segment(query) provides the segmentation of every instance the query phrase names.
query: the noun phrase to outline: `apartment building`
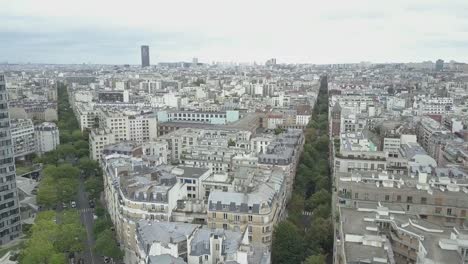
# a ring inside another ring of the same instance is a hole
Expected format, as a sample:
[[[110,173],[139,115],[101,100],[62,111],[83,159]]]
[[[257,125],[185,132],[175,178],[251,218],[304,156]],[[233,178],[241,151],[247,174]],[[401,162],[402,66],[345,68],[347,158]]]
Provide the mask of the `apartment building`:
[[[209,229],[197,225],[184,223],[174,223],[150,222],[142,220],[138,222],[137,228],[138,256],[141,263],[172,263],[205,264],[228,263],[251,264],[270,264],[270,259],[267,248],[257,245],[253,245],[246,240],[245,233],[238,231],[231,231],[220,229]],[[166,260],[170,262],[162,262]]]
[[[160,111],[157,113],[159,122],[195,122],[215,124],[225,124],[235,122],[239,120],[240,116],[238,111],[233,110],[229,110],[224,112],[203,112],[193,111],[195,112],[187,111]]]
[[[305,139],[301,130],[297,129],[288,129],[287,131],[281,134],[272,142],[266,148],[265,152],[258,154],[258,166],[261,168],[268,168],[279,167],[285,174],[285,181],[288,198],[291,196],[297,167]]]
[[[56,102],[49,101],[43,100],[45,101],[39,100],[23,100],[19,101],[9,101],[10,107],[9,111],[12,119],[28,119],[39,120],[43,121],[50,122],[58,121],[57,104]]]
[[[16,176],[14,153],[10,128],[10,119],[8,109],[8,97],[5,82],[4,75],[0,75],[0,194],[2,197],[0,204],[0,245],[5,245],[21,235],[21,227],[19,206],[18,195],[15,178]]]
[[[37,151],[37,144],[35,134],[35,130],[34,125],[31,119],[12,119],[10,122],[11,137],[13,145],[15,158],[24,158],[24,156],[32,154]]]
[[[105,129],[92,129],[89,135],[90,158],[93,160],[100,161],[102,157],[104,148],[107,145],[112,144],[116,142],[115,134],[110,129],[105,128]]]
[[[423,98],[419,101],[415,101],[413,108],[417,108],[419,112],[420,115],[430,115],[434,114],[438,115],[443,114],[447,114],[453,112],[454,101],[453,98],[447,97],[429,97],[427,98]]]
[[[81,129],[83,132],[86,128],[90,130],[99,126],[99,124],[98,111],[93,108],[95,107],[90,106],[87,102],[86,104],[80,103],[75,103],[74,112],[78,120]]]
[[[116,103],[114,102],[128,103],[129,101],[129,91],[127,90],[102,90],[97,93],[97,98],[99,102],[105,102]]]
[[[168,161],[170,160],[170,156],[169,149],[167,141],[161,139],[157,139],[159,140],[142,143],[142,152],[146,161],[150,162],[150,164],[155,165],[169,164]]]
[[[60,133],[58,128],[56,124],[51,122],[44,122],[39,124],[35,125],[34,129],[37,148],[37,152],[40,156],[45,153],[56,149],[60,143],[60,139],[59,137]]]
[[[157,120],[156,115],[152,114],[153,113],[144,114],[132,112],[125,112],[100,109],[99,112],[99,128],[107,128],[111,130],[115,137],[116,142],[123,141],[132,141],[141,142],[155,140],[157,137]]]
[[[390,203],[380,202],[362,202],[357,208],[341,207],[339,211],[340,219],[337,230],[341,239],[337,243],[337,250],[335,256],[335,263],[413,263],[420,264],[439,263],[443,264],[456,263],[466,263],[466,255],[468,236],[466,230],[451,227],[447,228],[430,222],[413,214],[406,212],[404,208]]]
[[[376,145],[361,133],[348,133],[346,134],[341,134],[340,145],[339,151],[335,152],[334,163],[334,171],[339,172],[350,172],[354,170],[385,170],[387,166],[387,152],[382,151],[378,151]]]
[[[183,153],[180,159],[181,163],[190,166],[205,168],[209,168],[211,172],[218,173],[223,172],[227,172],[231,171],[233,159],[238,155],[246,154],[249,151],[243,148],[229,147],[215,147],[211,145],[198,145],[196,146],[188,147]]]
[[[119,240],[123,242],[126,248],[136,251],[136,244],[134,231],[136,222],[143,219],[155,221],[170,221],[171,217],[172,211],[177,205],[177,200],[187,196],[185,189],[181,187],[182,184],[178,181],[176,175],[171,173],[171,167],[153,167],[149,165],[141,159],[119,154],[113,154],[102,158],[102,163],[104,171],[104,191],[107,209],[115,226]]]
[[[356,114],[363,113],[367,113],[371,116],[375,115],[375,110],[376,102],[372,96],[362,95],[353,95],[349,94],[347,95],[338,95],[331,97],[332,105],[334,105],[338,102],[342,109],[346,108],[350,110]]]
[[[419,122],[416,130],[417,140],[420,145],[427,150],[430,146],[430,140],[433,134],[438,133],[440,133],[445,134],[450,132],[441,124],[435,120],[429,117],[425,116],[423,116]]]
[[[217,148],[223,148],[228,152],[236,151],[233,149],[228,149],[229,145],[243,149],[248,149],[251,136],[251,132],[242,130],[225,128],[213,129],[204,129],[184,128],[165,135],[160,138],[168,142],[172,162],[179,162],[183,158],[187,160],[194,160],[189,162],[190,164],[194,164],[197,158],[203,158],[205,163],[211,163],[210,167],[214,168],[219,167],[218,171],[227,168],[224,166],[217,166],[218,162],[215,160],[211,159],[210,155],[219,156],[217,155],[224,156],[228,154],[220,150],[215,154]],[[214,151],[209,151],[211,147]]]
[[[245,186],[243,189],[249,191],[245,192],[227,192],[215,190],[210,193],[208,199],[207,225],[211,228],[217,228],[227,230],[239,230],[243,231],[247,230],[248,238],[249,242],[262,243],[266,245],[271,245],[273,228],[276,224],[283,216],[286,198],[287,197],[286,190],[285,173],[281,169],[277,169],[267,174],[265,178],[259,176],[248,189],[250,181],[244,182]]]
[[[250,149],[256,154],[265,152],[269,144],[275,140],[277,138],[273,135],[269,135],[267,134],[265,135],[257,135],[253,137],[252,138],[250,144]]]

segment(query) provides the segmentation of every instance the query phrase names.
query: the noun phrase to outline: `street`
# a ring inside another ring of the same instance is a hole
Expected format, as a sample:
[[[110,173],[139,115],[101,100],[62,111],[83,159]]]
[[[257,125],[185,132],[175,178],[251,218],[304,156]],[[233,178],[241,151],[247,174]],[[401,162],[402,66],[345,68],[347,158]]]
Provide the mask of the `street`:
[[[93,216],[94,209],[89,207],[89,203],[88,196],[85,190],[84,183],[84,178],[80,177],[80,183],[79,187],[77,205],[77,209],[80,213],[80,217],[81,221],[85,227],[87,235],[87,239],[84,252],[83,251],[84,264],[99,264],[103,263],[103,259],[98,256],[94,255],[93,249],[95,241],[93,230],[94,219]]]

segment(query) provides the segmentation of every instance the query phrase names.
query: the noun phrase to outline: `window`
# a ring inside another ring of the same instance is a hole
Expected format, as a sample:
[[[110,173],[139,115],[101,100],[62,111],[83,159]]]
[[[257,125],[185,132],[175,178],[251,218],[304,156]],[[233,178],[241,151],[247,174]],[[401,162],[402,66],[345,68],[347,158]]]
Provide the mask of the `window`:
[[[253,221],[253,216],[251,215],[248,216],[248,221],[251,222]]]
[[[359,193],[355,193],[355,199],[358,199],[359,197]]]
[[[447,215],[450,215],[448,216],[452,215],[452,209],[451,208],[447,208]]]
[[[227,224],[223,224],[223,229],[226,230],[227,230]]]
[[[427,204],[427,198],[426,197],[422,197],[421,200],[421,204]]]
[[[228,218],[228,217],[227,213],[224,213],[223,215],[223,219],[227,220]]]
[[[412,196],[408,196],[407,199],[407,203],[412,203],[413,201],[413,197]]]
[[[397,195],[397,202],[401,202],[401,195]]]
[[[435,208],[435,213],[437,214],[441,214],[442,208],[438,207]]]
[[[216,212],[213,212],[212,214],[212,218],[216,218]]]
[[[385,195],[385,201],[389,201],[390,200],[390,196],[389,195]]]
[[[240,216],[239,215],[235,215],[234,217],[235,221],[240,221]]]

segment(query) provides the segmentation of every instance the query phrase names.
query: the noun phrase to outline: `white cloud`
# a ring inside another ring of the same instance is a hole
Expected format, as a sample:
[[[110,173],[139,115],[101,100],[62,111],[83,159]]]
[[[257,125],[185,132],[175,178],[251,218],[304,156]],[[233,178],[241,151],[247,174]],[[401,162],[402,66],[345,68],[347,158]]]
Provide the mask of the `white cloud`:
[[[459,55],[468,53],[468,33],[468,1],[463,0],[355,0],[351,1],[293,0],[284,1],[266,0],[227,0],[169,1],[156,0],[150,1],[136,0],[130,1],[90,0],[73,1],[43,0],[20,0],[10,1],[4,0],[0,12],[0,32],[18,32],[44,34],[51,38],[59,38],[61,32],[110,32],[107,37],[98,35],[99,41],[123,48],[124,44],[135,45],[135,53],[97,56],[103,50],[93,50],[94,39],[83,39],[77,34],[75,41],[82,47],[88,45],[89,58],[98,57],[97,63],[138,63],[137,46],[142,43],[150,43],[153,61],[187,59],[197,55],[201,60],[263,61],[270,57],[276,57],[279,61],[296,62],[329,63],[354,62],[364,60],[381,61],[411,61],[441,58],[463,60]],[[135,36],[126,34],[119,37],[135,38],[124,41],[116,38],[121,44],[113,43],[112,32],[140,32]],[[15,61],[14,47],[9,47],[13,52],[8,60]],[[81,59],[62,57],[63,62]],[[32,57],[40,60],[40,53]],[[18,57],[22,51],[18,49]]]

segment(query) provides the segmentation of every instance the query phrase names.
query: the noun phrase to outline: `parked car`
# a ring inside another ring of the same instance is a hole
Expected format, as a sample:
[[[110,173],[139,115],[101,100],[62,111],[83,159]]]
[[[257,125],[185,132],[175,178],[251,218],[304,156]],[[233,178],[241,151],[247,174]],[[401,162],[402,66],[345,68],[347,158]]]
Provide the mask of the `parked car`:
[[[62,203],[62,208],[64,209],[68,208],[67,204],[66,203]]]
[[[75,201],[71,201],[71,208],[76,208],[76,202]]]
[[[104,263],[110,263],[111,259],[110,258],[105,256],[104,259]]]
[[[90,208],[94,208],[95,206],[95,204],[93,200],[89,200],[89,204]]]

